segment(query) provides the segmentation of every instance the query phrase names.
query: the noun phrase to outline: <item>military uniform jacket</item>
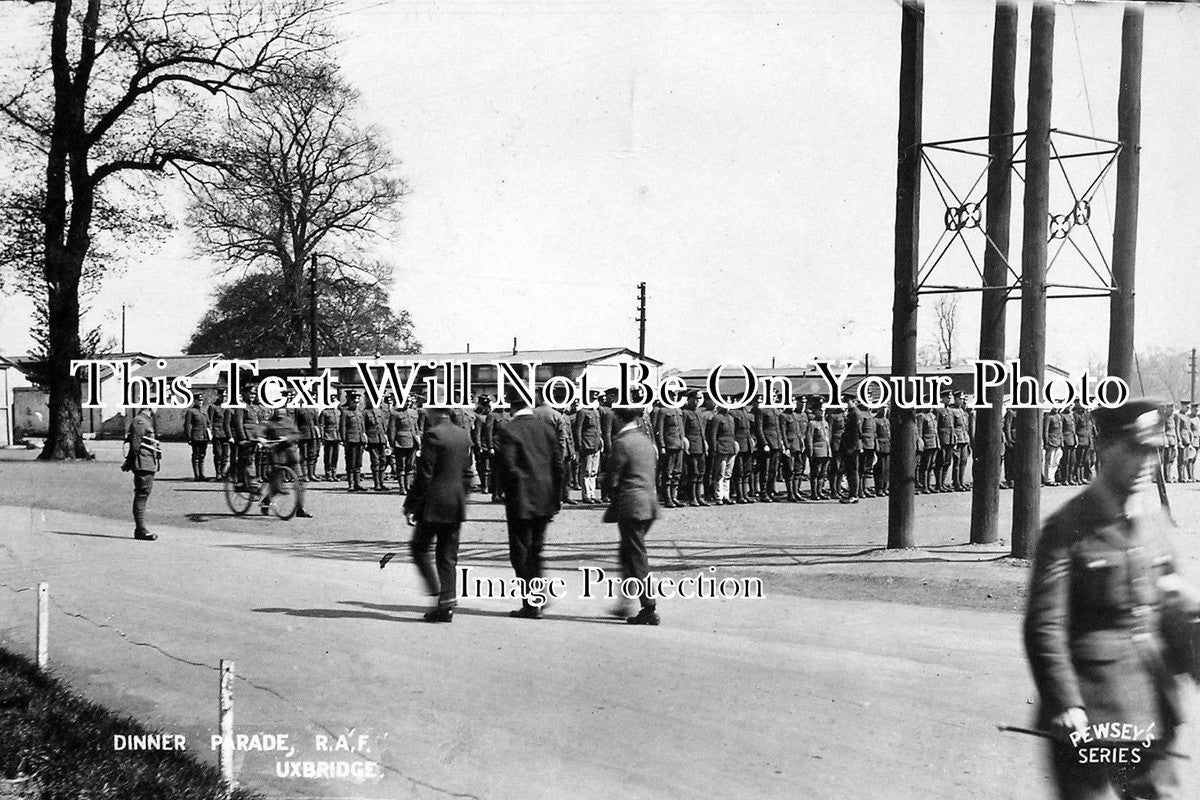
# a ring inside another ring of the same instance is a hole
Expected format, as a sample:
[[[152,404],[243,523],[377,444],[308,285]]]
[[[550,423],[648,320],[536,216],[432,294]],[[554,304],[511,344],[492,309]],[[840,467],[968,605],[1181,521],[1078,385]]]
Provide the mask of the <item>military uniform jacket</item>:
[[[809,421],[806,443],[806,448],[811,457],[818,458],[829,457],[831,452],[831,441],[830,422],[825,419],[814,419]]]
[[[683,449],[688,445],[685,437],[683,413],[679,408],[665,408],[659,409],[654,429],[654,437],[655,443],[660,449],[669,450]]]
[[[336,408],[326,408],[321,411],[318,417],[318,424],[321,436],[324,441],[340,441],[339,422],[340,424],[340,410]]]
[[[142,472],[155,472],[159,471],[160,452],[152,420],[148,415],[143,413],[135,416],[124,440],[128,443],[128,451],[122,468],[127,471]]]
[[[481,410],[477,410],[472,421],[471,439],[473,447],[477,449],[491,449],[491,434],[489,427],[490,412],[485,412]]]
[[[868,412],[862,416],[860,423],[860,436],[861,450],[868,451],[876,450],[877,446],[877,429],[876,418]]]
[[[364,412],[356,409],[342,408],[339,419],[339,439],[348,444],[366,444],[367,440],[365,426]]]
[[[783,436],[778,409],[761,406],[754,411],[754,432],[759,448],[769,447],[777,451],[783,449]]]
[[[600,412],[595,408],[583,407],[576,413],[574,423],[574,432],[575,444],[580,452],[591,453],[600,451],[603,445]]]
[[[845,426],[839,441],[839,453],[857,453],[862,451],[862,424],[864,417],[863,413],[857,408],[851,407],[845,415]]]
[[[240,442],[245,441],[250,438],[247,432],[245,422],[245,417],[246,409],[230,407],[223,409],[223,422],[224,426],[228,432],[229,437],[235,442]]]
[[[1178,440],[1181,445],[1189,445],[1193,443],[1192,431],[1188,416],[1179,414],[1176,421],[1177,425]]]
[[[940,440],[939,429],[939,421],[936,412],[932,411],[927,411],[918,415],[918,434],[925,449],[935,449],[939,447]]]
[[[967,410],[961,407],[955,407],[950,409],[954,435],[954,444],[969,444],[971,440],[970,433],[970,419]]]
[[[600,421],[602,448],[605,452],[611,450],[612,442],[612,430],[614,423],[614,413],[611,406],[601,405],[598,410]]]
[[[1024,640],[1033,677],[1041,699],[1039,718],[1042,724],[1067,708],[1082,707],[1091,724],[1109,722],[1132,724],[1144,729],[1154,722],[1156,735],[1165,736],[1183,717],[1176,675],[1188,666],[1170,658],[1167,648],[1180,642],[1166,639],[1162,623],[1164,599],[1156,584],[1159,577],[1175,572],[1175,558],[1166,537],[1166,525],[1151,498],[1145,513],[1132,520],[1109,512],[1095,483],[1066,504],[1046,521],[1036,546],[1030,592],[1024,626]]]
[[[798,414],[793,410],[787,410],[779,415],[781,434],[783,445],[787,452],[792,453],[803,451],[801,427]]]
[[[364,432],[367,444],[380,445],[388,444],[387,430],[387,418],[388,412],[378,408],[367,408],[361,412],[363,420]]]
[[[738,453],[738,447],[736,435],[736,423],[730,411],[726,410],[718,410],[708,422],[707,433],[708,448],[712,454],[729,456]]]
[[[795,452],[801,455],[808,456],[808,429],[812,421],[807,411],[803,411],[797,410],[794,414],[798,430],[797,434],[799,446]]]
[[[394,409],[389,413],[388,422],[388,437],[394,447],[404,449],[413,449],[417,447],[419,434],[417,428],[418,424],[417,411],[411,408]]]
[[[1044,416],[1043,421],[1043,448],[1057,448],[1062,446],[1063,440],[1062,417],[1057,411],[1051,411]]]
[[[826,455],[830,455],[835,452],[840,452],[841,441],[845,430],[846,422],[845,412],[840,410],[832,410],[826,414],[824,420],[827,425],[830,450]]]
[[[954,427],[955,429],[953,409],[946,406],[941,406],[934,413],[938,438],[938,444],[941,446],[947,446],[955,443]]]
[[[263,431],[265,424],[270,420],[271,412],[264,406],[260,404],[251,404],[246,407],[244,418],[244,427],[248,438],[258,438],[264,436]]]
[[[690,409],[686,408],[682,410],[683,426],[683,434],[686,446],[686,452],[690,455],[700,455],[706,453],[706,422],[700,409]]]
[[[1194,445],[1200,446],[1200,416],[1188,418],[1188,423],[1192,436],[1192,440]]]
[[[734,420],[734,436],[738,446],[738,452],[752,452],[753,446],[752,421],[748,412],[745,408],[739,408],[729,410],[729,414]]]
[[[1077,439],[1074,414],[1068,411],[1060,414],[1062,425],[1062,433],[1063,445],[1069,447],[1073,447],[1077,445]]]
[[[876,449],[877,453],[882,454],[890,454],[891,434],[890,422],[886,414],[875,418],[875,427]]]
[[[1176,446],[1178,442],[1176,418],[1178,412],[1172,412],[1164,421],[1166,443],[1167,447]]]
[[[183,419],[183,428],[184,438],[190,442],[206,442],[210,440],[210,433],[208,427],[208,418],[206,410],[193,406],[185,411]]]
[[[1086,411],[1081,411],[1074,414],[1075,429],[1077,444],[1079,446],[1089,446],[1093,443],[1094,435],[1094,423],[1092,422],[1090,414]]]
[[[213,439],[224,441],[229,439],[230,434],[226,423],[227,417],[226,410],[215,404],[210,404],[205,410],[208,421],[208,425]]]
[[[307,441],[313,440],[319,438],[319,433],[317,425],[317,413],[315,409],[307,407],[296,408],[294,417],[300,440]]]

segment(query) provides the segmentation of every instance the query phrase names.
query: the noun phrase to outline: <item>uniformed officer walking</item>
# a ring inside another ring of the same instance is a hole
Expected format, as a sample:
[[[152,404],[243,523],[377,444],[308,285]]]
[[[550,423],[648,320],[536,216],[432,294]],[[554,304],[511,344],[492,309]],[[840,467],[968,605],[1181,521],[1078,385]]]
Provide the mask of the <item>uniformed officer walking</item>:
[[[145,524],[145,508],[152,489],[154,476],[159,469],[161,454],[160,446],[157,438],[153,419],[148,408],[142,408],[137,410],[125,439],[128,447],[121,470],[134,473],[134,497],[132,507],[132,512],[135,524],[134,539],[152,541],[158,537],[149,532]]]
[[[1196,591],[1176,576],[1175,557],[1166,535],[1167,525],[1150,488],[1165,440],[1158,404],[1135,399],[1116,409],[1099,408],[1094,412],[1101,466],[1093,483],[1046,520],[1036,546],[1024,631],[1025,648],[1040,698],[1038,726],[1059,737],[1050,745],[1050,758],[1060,798],[1108,798],[1111,787],[1122,800],[1188,797],[1179,790],[1175,759],[1168,756],[1184,714],[1179,675],[1197,670],[1192,645],[1199,605]],[[1097,725],[1129,726],[1134,734],[1098,733]],[[1140,742],[1149,735],[1148,748]]]

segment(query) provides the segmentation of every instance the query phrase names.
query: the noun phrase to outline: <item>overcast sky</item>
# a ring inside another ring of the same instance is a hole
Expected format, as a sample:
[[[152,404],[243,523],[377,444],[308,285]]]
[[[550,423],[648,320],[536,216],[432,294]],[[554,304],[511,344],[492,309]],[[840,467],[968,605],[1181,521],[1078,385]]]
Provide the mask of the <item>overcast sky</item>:
[[[876,363],[889,361],[900,12],[895,0],[756,2],[752,0],[589,0],[550,2],[350,0],[337,19],[344,70],[364,94],[364,117],[384,130],[412,188],[399,235],[383,247],[397,265],[393,306],[409,310],[428,351],[505,349],[516,336],[522,348],[636,345],[636,284],[649,286],[647,353],[674,365],[699,368],[728,358],[769,365],[868,353]],[[1200,244],[1195,187],[1200,186],[1200,7],[1154,6],[1146,14],[1137,303],[1137,348],[1190,347],[1200,342],[1200,287],[1193,266]],[[106,283],[92,316],[116,335],[121,302],[129,302],[127,348],[162,354],[180,351],[208,304],[213,280],[183,231]],[[993,5],[981,0],[945,0],[926,7],[925,141],[986,134]],[[1057,7],[1053,125],[1064,130],[1115,139],[1121,4],[1076,3]],[[1107,300],[1057,300],[1048,309],[1047,360],[1075,370],[1107,350]],[[0,315],[0,353],[28,350],[28,307],[5,297]],[[978,346],[978,293],[960,296],[959,352],[966,356]],[[1016,129],[1024,128],[1030,6],[1021,5]],[[1093,227],[1108,258],[1115,171],[1094,200]],[[928,253],[942,229],[942,204],[926,178],[922,253]],[[980,160],[962,157],[937,162],[950,182],[966,190],[983,166]],[[1050,271],[1052,282],[1096,281],[1071,250]],[[960,247],[938,269],[936,282],[960,283],[975,273]],[[1104,162],[1083,157],[1068,163],[1075,187],[1089,183]],[[933,338],[932,297],[923,300],[922,343]],[[1009,351],[1016,354],[1018,304],[1010,304]],[[1051,205],[1063,211],[1072,201],[1059,177]],[[1021,185],[1016,183],[1014,217],[1019,228]]]

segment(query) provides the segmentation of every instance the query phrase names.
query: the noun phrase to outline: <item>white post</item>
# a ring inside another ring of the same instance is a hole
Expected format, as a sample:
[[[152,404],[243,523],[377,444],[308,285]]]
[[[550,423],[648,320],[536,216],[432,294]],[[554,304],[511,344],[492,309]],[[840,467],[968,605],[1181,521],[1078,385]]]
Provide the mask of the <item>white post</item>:
[[[230,660],[221,660],[220,668],[219,730],[221,741],[219,754],[221,775],[225,784],[226,797],[231,795],[234,785],[233,754],[233,726],[232,689],[234,677],[234,662]]]
[[[37,602],[38,608],[37,633],[37,665],[40,670],[45,670],[48,665],[48,623],[49,615],[48,586],[47,582],[40,582],[38,586]]]

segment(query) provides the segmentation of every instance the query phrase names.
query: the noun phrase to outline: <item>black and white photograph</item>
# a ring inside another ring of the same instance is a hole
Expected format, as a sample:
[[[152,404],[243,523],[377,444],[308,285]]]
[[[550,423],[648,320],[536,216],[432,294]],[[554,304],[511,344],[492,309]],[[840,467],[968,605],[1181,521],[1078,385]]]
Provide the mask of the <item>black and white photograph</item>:
[[[503,800],[731,798],[929,800],[1181,800],[1200,796],[1200,499],[1196,186],[1200,186],[1200,1],[1108,0],[0,0],[0,800]]]

